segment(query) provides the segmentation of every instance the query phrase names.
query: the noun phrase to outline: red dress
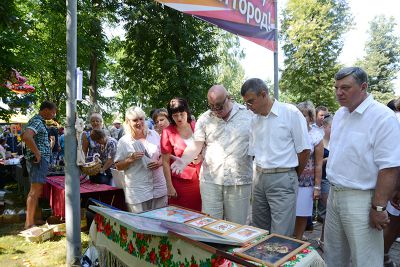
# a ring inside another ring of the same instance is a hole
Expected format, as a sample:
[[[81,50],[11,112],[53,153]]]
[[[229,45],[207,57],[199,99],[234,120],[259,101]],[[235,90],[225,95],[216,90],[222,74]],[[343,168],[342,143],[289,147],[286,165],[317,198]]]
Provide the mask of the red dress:
[[[192,210],[201,211],[201,200],[199,182],[199,175],[201,164],[201,162],[197,164],[190,163],[184,171],[184,173],[188,174],[189,173],[191,177],[187,175],[181,175],[185,177],[183,178],[171,172],[171,177],[172,183],[177,193],[177,198],[169,198],[168,203],[178,205]],[[186,147],[186,145],[184,141],[181,137],[175,125],[171,125],[163,130],[161,137],[161,154],[170,154],[181,158]],[[195,124],[193,121],[191,124],[192,131],[194,132]]]

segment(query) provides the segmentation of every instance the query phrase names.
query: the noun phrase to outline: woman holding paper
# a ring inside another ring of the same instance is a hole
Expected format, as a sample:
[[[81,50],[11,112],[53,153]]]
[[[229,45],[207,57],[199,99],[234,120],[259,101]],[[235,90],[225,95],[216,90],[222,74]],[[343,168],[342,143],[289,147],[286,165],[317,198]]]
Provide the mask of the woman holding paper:
[[[118,141],[117,150],[115,158],[115,165],[117,169],[124,172],[124,176],[126,187],[124,188],[125,194],[125,198],[127,205],[129,211],[137,213],[151,209],[163,207],[167,205],[167,190],[162,168],[162,163],[160,157],[160,137],[157,132],[148,129],[145,120],[145,113],[140,107],[130,107],[126,112],[124,127],[125,135]]]
[[[161,138],[161,147],[164,175],[166,179],[169,199],[167,203],[177,205],[191,209],[201,211],[201,200],[199,184],[199,175],[202,158],[201,154],[191,163],[187,166],[181,174],[171,173],[170,165],[173,161],[173,157],[181,157],[187,145],[194,142],[193,135],[195,124],[194,120],[192,122],[190,111],[186,100],[179,98],[173,98],[168,105],[167,110],[171,123],[172,124],[163,130]]]

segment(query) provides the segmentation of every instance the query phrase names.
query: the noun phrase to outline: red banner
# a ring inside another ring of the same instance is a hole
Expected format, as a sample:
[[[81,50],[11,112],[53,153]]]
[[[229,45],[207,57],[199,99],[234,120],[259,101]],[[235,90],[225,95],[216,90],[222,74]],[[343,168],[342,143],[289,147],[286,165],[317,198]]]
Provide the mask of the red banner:
[[[155,0],[158,2],[184,13],[189,14],[213,24],[225,30],[238,35],[262,46],[270,50],[275,51],[276,47],[275,37],[276,25],[276,18],[275,9],[276,1],[270,0]]]

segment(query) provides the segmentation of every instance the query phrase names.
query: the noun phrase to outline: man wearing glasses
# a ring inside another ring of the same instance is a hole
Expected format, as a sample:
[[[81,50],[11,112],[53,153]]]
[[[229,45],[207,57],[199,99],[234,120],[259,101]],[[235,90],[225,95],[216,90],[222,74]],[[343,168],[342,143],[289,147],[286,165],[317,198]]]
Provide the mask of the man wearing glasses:
[[[252,114],[243,106],[231,101],[227,91],[222,85],[215,85],[210,88],[207,97],[209,110],[202,114],[197,121],[194,136],[195,140],[194,144],[187,147],[182,157],[177,159],[171,166],[172,171],[180,173],[188,163],[192,161],[196,155],[200,153],[204,145],[204,158],[200,175],[200,189],[202,200],[202,211],[211,215],[211,216],[242,224],[246,223],[247,216],[249,211],[252,179],[252,157],[248,155],[250,121]]]
[[[248,108],[253,111],[256,115],[253,119],[250,127],[251,133],[250,137],[249,154],[255,157],[256,171],[254,186],[252,209],[253,222],[256,227],[262,228],[274,233],[291,236],[294,230],[296,215],[296,202],[298,187],[298,178],[304,169],[310,155],[310,145],[306,120],[302,114],[295,106],[279,102],[269,97],[267,85],[260,79],[254,78],[248,80],[242,85],[241,94]]]
[[[400,126],[393,112],[385,106],[374,100],[372,95],[368,94],[368,75],[363,69],[356,67],[350,67],[339,70],[335,76],[335,87],[336,97],[341,107],[335,114],[331,127],[330,152],[327,167],[327,177],[331,184],[328,200],[325,227],[325,259],[328,266],[349,266],[351,258],[351,266],[382,266],[384,258],[383,228],[387,227],[389,221],[386,206],[398,184],[400,171],[400,144],[398,137]]]

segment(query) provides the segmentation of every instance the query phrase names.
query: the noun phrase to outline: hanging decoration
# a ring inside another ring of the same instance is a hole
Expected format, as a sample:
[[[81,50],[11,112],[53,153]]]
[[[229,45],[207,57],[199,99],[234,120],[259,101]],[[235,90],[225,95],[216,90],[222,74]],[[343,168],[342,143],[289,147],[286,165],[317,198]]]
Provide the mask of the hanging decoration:
[[[0,85],[18,94],[24,94],[31,93],[35,91],[34,87],[26,83],[27,82],[27,78],[21,75],[17,70],[13,69],[12,70],[9,79],[5,80],[4,84]]]

